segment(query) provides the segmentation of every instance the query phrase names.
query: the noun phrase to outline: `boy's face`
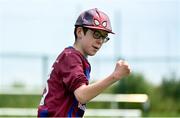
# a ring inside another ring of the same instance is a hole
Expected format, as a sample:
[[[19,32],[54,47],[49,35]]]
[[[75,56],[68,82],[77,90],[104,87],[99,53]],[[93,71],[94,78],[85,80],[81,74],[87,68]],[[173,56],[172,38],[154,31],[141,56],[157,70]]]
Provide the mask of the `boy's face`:
[[[88,29],[86,33],[84,35],[83,29],[81,35],[81,41],[80,39],[81,45],[81,52],[85,55],[83,56],[88,56],[88,55],[92,56],[96,54],[97,51],[101,48],[102,44],[106,42],[108,39],[108,33],[106,31],[100,30]]]

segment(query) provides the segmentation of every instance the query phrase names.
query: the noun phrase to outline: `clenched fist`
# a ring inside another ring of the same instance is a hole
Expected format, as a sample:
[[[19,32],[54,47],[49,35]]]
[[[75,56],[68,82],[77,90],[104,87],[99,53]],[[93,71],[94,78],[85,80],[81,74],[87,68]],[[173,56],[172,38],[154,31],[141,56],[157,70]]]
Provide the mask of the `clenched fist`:
[[[114,72],[112,74],[114,79],[116,80],[120,80],[121,78],[129,75],[131,71],[129,66],[127,62],[122,60],[119,60],[116,64],[116,66]]]

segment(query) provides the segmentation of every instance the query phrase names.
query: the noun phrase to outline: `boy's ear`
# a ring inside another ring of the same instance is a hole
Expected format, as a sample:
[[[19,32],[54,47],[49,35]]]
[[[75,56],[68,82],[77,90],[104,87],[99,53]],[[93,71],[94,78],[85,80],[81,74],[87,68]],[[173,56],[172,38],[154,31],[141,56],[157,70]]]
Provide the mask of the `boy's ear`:
[[[81,27],[78,27],[76,31],[77,37],[79,39],[83,38],[82,37],[82,32],[83,34],[82,29]]]

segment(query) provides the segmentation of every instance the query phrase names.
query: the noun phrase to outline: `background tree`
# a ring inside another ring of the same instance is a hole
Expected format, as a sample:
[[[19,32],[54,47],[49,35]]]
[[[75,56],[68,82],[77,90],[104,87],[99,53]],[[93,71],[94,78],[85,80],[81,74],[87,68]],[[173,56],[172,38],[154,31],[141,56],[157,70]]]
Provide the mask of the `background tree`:
[[[127,77],[124,78],[119,81],[113,88],[113,92],[116,93],[144,93],[148,94],[150,90],[149,87],[150,89],[150,85],[149,83],[145,81],[145,79],[143,75],[138,73],[133,73]]]

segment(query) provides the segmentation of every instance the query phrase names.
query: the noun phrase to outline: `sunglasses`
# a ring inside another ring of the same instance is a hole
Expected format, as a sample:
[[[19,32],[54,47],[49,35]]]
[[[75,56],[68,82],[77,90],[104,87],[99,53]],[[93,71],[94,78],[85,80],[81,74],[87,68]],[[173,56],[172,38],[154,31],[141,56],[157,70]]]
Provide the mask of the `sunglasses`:
[[[94,39],[103,40],[103,43],[105,43],[110,40],[110,37],[109,39],[108,34],[104,35],[102,35],[100,31],[96,30],[90,29],[93,33],[93,37]]]

